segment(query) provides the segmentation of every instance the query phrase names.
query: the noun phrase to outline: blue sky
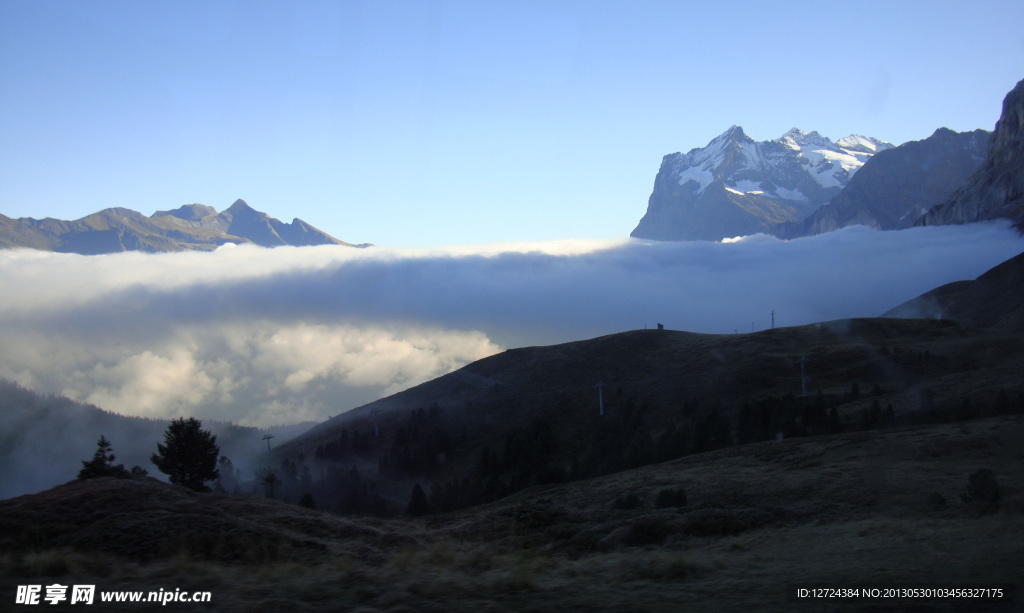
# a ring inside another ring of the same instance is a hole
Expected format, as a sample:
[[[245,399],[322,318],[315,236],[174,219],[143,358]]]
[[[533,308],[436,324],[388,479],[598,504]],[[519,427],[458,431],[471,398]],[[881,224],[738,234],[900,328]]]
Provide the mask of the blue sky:
[[[343,240],[399,247],[627,236],[642,216],[662,155],[701,146],[735,123],[757,140],[776,138],[794,125],[835,139],[857,132],[897,143],[925,138],[941,125],[956,130],[993,129],[1004,96],[1024,74],[1024,2],[1014,1],[948,2],[384,2],[65,2],[0,0],[0,214],[74,219],[106,207],[123,206],[148,214],[197,201],[223,210],[237,198],[284,221],[301,218]]]

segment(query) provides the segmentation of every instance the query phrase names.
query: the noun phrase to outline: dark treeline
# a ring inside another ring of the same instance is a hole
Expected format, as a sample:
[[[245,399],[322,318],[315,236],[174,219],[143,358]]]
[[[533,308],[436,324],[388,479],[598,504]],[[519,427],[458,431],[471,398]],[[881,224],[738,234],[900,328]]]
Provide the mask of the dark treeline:
[[[390,501],[376,493],[376,482],[363,478],[356,464],[345,465],[341,463],[342,459],[353,459],[353,455],[343,456],[326,456],[311,467],[301,454],[296,460],[285,458],[277,467],[266,467],[255,469],[255,481],[244,481],[240,470],[236,469],[229,458],[222,456],[219,467],[221,477],[215,490],[237,494],[261,494],[267,497],[339,514],[383,516],[394,515],[401,506],[395,501]]]
[[[462,423],[444,417],[448,409],[436,406],[413,410],[386,434],[343,430],[337,438],[318,447],[309,463],[302,454],[258,474],[257,483],[265,495],[339,514],[390,515],[407,511],[417,514],[446,512],[497,500],[531,486],[583,479],[733,446],[771,440],[978,418],[1024,411],[1024,396],[1000,391],[996,396],[939,405],[928,390],[921,390],[917,410],[898,415],[877,384],[865,395],[856,382],[843,394],[765,396],[730,409],[710,402],[686,401],[668,423],[656,420],[657,411],[647,402],[619,396],[607,403],[606,415],[595,414],[569,428],[543,417],[495,435],[485,443],[472,442]],[[415,500],[401,501],[380,495],[375,484],[377,480],[420,483]],[[371,466],[376,457],[377,475],[363,475],[357,466]],[[859,411],[841,410],[852,401],[864,406]],[[448,471],[449,462],[459,467]],[[233,492],[230,482],[223,488]]]
[[[582,452],[565,457],[566,442],[555,436],[553,426],[539,418],[528,427],[507,433],[499,449],[483,446],[474,471],[468,476],[434,482],[428,500],[427,513],[439,513],[493,501],[531,486],[588,478],[731,446],[778,439],[864,430],[883,429],[903,425],[937,423],[1024,412],[1024,395],[1018,394],[1015,403],[1003,389],[989,402],[974,402],[965,397],[957,407],[935,407],[928,392],[924,390],[920,409],[898,417],[891,404],[882,404],[883,391],[876,385],[870,393],[870,403],[853,419],[841,420],[837,408],[852,401],[867,401],[855,383],[845,394],[828,395],[767,397],[742,404],[730,419],[722,406],[701,407],[695,400],[684,403],[677,420],[671,421],[654,434],[646,416],[653,412],[646,403],[622,402],[615,411],[597,419]]]

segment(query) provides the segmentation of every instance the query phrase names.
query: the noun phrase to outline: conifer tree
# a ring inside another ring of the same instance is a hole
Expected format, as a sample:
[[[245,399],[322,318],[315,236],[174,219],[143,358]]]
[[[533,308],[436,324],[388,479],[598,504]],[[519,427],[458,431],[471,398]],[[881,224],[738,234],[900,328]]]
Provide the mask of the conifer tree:
[[[202,429],[201,422],[192,417],[187,420],[180,418],[171,422],[164,436],[164,444],[157,444],[158,452],[151,456],[151,460],[158,469],[168,475],[172,483],[202,492],[210,491],[205,482],[218,479],[219,473],[217,466],[219,449],[216,443],[216,436]]]
[[[129,474],[122,464],[114,465],[113,462],[116,457],[112,451],[112,445],[102,434],[97,443],[97,449],[91,461],[82,461],[83,467],[79,472],[77,478],[80,479],[87,479],[108,476],[125,477]]]

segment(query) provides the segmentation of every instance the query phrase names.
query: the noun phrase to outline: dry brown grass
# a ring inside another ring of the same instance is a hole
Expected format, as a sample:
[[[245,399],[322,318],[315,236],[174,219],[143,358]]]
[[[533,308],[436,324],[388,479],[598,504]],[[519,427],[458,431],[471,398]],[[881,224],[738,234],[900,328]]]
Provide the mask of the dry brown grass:
[[[180,588],[213,591],[212,604],[178,610],[232,611],[674,611],[899,610],[862,602],[810,607],[787,601],[786,587],[794,584],[1021,583],[1024,553],[1024,415],[967,422],[763,443],[713,452],[582,482],[534,488],[484,507],[415,521],[342,518],[258,498],[192,494],[155,481],[107,480],[70,484],[39,494],[0,502],[0,571],[7,607],[18,584],[55,582],[96,583],[98,590]],[[983,467],[993,470],[1004,492],[999,510],[985,514],[960,501],[971,472]],[[654,509],[656,493],[666,487],[685,487],[691,504],[677,509]],[[629,511],[615,510],[613,501],[629,491],[648,504]],[[929,602],[914,611],[980,610]],[[945,497],[945,507],[928,504],[932,492]]]

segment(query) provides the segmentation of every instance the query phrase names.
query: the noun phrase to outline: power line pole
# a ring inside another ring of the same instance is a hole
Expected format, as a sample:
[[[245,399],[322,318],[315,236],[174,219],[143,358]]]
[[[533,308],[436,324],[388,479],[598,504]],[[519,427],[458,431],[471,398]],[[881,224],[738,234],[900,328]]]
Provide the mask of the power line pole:
[[[382,411],[378,408],[374,408],[370,412],[374,417],[375,433],[375,437],[379,437],[379,426],[377,414],[378,414]]]
[[[268,434],[263,437],[263,440],[267,440],[268,452],[271,450],[270,442],[270,439],[274,438],[274,435],[270,434]]]
[[[805,367],[804,367],[806,360],[806,356],[802,356],[797,360],[801,367],[802,391],[802,396],[805,397],[807,396],[807,390],[805,374]]]
[[[606,384],[600,381],[594,386],[598,389],[599,393],[599,415],[604,416],[603,399],[603,388]]]

